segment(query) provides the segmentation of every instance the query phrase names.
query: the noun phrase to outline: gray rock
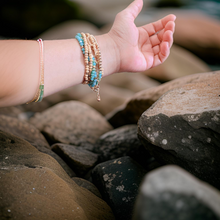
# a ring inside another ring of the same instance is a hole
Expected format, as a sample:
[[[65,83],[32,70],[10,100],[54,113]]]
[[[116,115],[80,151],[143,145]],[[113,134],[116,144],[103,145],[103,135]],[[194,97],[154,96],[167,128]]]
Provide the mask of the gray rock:
[[[139,138],[152,155],[162,164],[176,164],[185,169],[199,178],[209,183],[218,188],[220,188],[220,174],[219,163],[220,153],[219,149],[220,145],[220,87],[219,80],[214,77],[205,82],[185,85],[182,88],[173,90],[167,93],[162,97],[149,109],[143,113],[139,121]]]
[[[0,115],[0,130],[7,132],[8,132],[21,138],[27,141],[42,153],[45,153],[53,157],[60,164],[70,177],[76,176],[75,175],[75,174],[65,162],[56,154],[51,150],[49,145],[45,138],[44,137],[37,128],[27,122],[23,121],[21,121],[16,118],[9,117],[4,115]]]
[[[70,144],[78,146],[82,146],[86,144],[91,144],[95,143],[102,134],[107,132],[112,129],[111,125],[108,123],[102,115],[87,105],[83,103],[76,101],[66,101],[58,104],[52,107],[41,113],[37,113],[34,117],[30,119],[30,123],[34,125],[45,135],[50,144],[61,142],[60,143]]]
[[[91,152],[72,145],[61,144],[57,143],[57,144],[52,145],[51,149],[59,155],[79,176],[83,176],[84,175],[97,164],[98,160],[98,154],[93,153]]]
[[[100,198],[102,198],[102,197],[99,191],[94,184],[84,179],[77,177],[73,177],[72,179],[77,185],[86,189],[93,193],[95,195]]]
[[[140,141],[137,136],[137,125],[126,125],[108,132],[102,135],[99,139],[94,146],[94,147],[93,151],[99,154],[100,154],[100,161],[103,162],[105,161],[114,159],[125,156],[129,156],[136,160],[142,165],[144,166],[148,164],[148,160],[149,160],[151,156]]]
[[[97,187],[102,195],[104,200],[107,202],[112,209],[115,215],[116,219],[123,219],[130,220],[132,217],[135,200],[138,193],[139,184],[140,184],[146,172],[139,164],[129,157],[123,157],[121,158],[105,162],[97,165],[93,170],[92,174],[92,178],[94,183]]]
[[[153,220],[158,220],[162,219],[171,220],[193,220],[197,219],[202,220],[214,220],[220,219],[220,192],[214,188],[203,182],[197,179],[193,176],[187,172],[180,168],[176,166],[165,166],[165,167],[158,169],[147,174],[140,188],[135,207],[135,212],[133,220],[144,220],[148,219]]]
[[[40,219],[45,220],[49,219],[53,220],[58,219],[64,219],[101,220],[105,219],[112,220],[114,217],[108,205],[102,200],[89,191],[79,186],[71,179],[57,162],[52,157],[40,152],[26,141],[8,133],[0,131],[0,211],[0,220],[15,219]]]
[[[211,79],[215,80],[217,82],[219,81],[220,75],[220,71],[215,71],[217,72],[203,73],[190,75],[179,78],[163,84],[154,88],[147,89],[136,94],[124,104],[120,106],[116,109],[111,112],[107,115],[106,114],[106,118],[113,127],[118,127],[122,126],[126,124],[137,124],[138,121],[142,113],[152,106],[152,104],[156,102],[160,97],[170,90],[174,89],[179,88],[184,85],[199,82],[205,82]]]

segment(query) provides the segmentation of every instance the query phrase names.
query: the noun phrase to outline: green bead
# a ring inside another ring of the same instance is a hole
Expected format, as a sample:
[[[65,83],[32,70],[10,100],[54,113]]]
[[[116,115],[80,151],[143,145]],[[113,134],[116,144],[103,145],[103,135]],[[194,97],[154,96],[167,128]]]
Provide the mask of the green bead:
[[[39,98],[37,102],[41,102],[43,98],[44,92],[44,85],[40,85],[39,87],[40,93]]]

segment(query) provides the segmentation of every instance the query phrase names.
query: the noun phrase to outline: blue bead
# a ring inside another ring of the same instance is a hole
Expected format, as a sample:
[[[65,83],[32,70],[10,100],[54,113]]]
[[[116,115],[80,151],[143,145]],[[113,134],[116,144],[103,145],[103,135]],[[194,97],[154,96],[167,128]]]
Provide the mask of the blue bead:
[[[93,62],[93,66],[96,66],[96,62]]]

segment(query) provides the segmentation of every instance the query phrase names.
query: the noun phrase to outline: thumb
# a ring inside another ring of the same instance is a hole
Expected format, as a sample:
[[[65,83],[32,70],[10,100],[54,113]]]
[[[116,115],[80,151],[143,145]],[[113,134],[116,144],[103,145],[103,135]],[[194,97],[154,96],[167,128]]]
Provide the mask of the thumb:
[[[133,20],[135,20],[135,19],[138,15],[142,9],[143,5],[143,0],[134,0],[125,10],[126,12],[130,14]]]

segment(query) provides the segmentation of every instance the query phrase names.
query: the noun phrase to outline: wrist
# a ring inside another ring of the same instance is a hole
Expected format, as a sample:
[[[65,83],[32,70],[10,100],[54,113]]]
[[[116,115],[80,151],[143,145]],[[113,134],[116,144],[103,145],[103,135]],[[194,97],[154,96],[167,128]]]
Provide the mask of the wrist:
[[[107,34],[96,36],[96,38],[100,48],[102,57],[102,61],[104,70],[104,76],[106,76],[111,74],[116,73],[120,71],[120,56],[118,48],[115,42],[108,33]]]

